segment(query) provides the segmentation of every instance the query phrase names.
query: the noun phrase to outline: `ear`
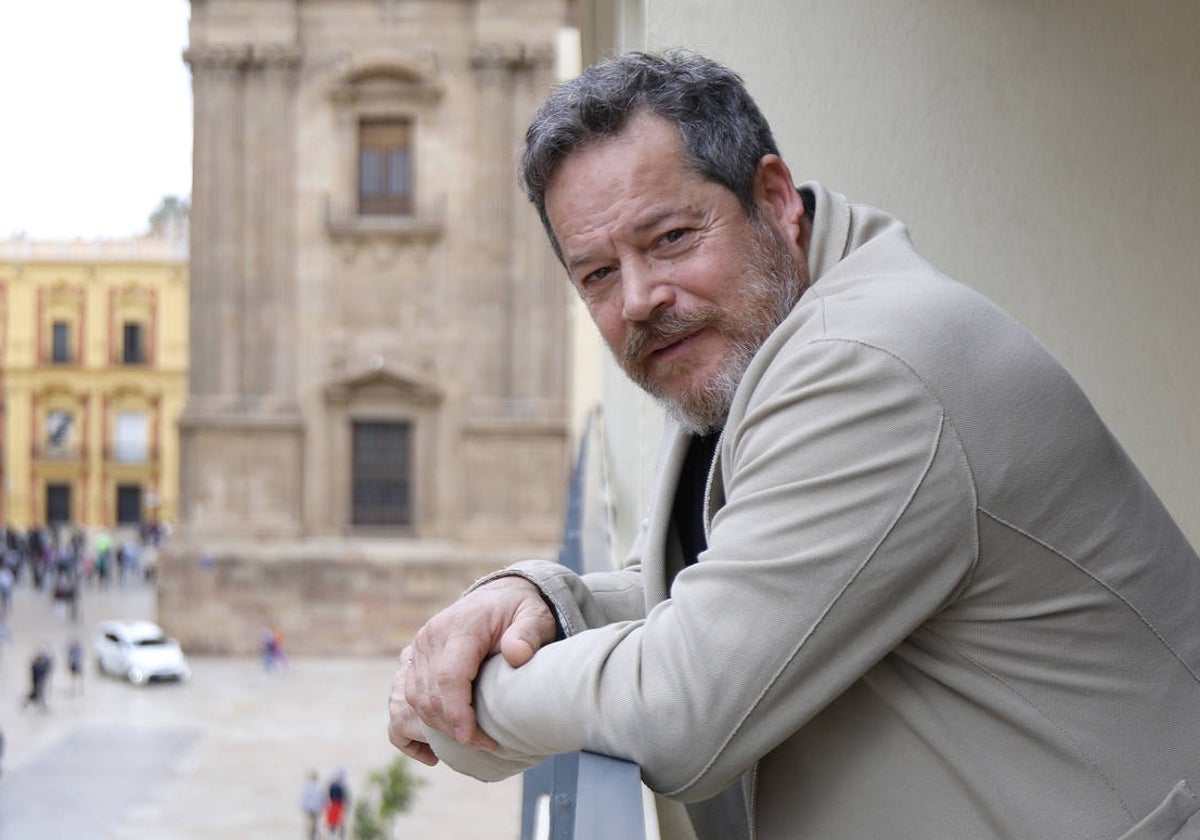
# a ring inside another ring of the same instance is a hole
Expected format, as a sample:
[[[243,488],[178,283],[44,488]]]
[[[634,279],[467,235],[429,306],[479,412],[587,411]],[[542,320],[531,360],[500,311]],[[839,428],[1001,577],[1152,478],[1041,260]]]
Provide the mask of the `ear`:
[[[759,162],[755,176],[754,193],[755,202],[767,222],[776,229],[787,243],[795,243],[801,254],[807,250],[807,223],[802,202],[789,168],[778,155],[770,154],[764,156]]]

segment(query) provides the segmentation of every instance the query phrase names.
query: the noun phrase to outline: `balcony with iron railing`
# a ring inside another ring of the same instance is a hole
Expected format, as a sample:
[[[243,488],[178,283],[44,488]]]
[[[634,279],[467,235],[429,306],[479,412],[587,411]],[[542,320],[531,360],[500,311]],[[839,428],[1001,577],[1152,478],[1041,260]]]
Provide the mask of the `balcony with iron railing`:
[[[111,466],[125,466],[136,467],[158,464],[160,453],[158,447],[126,448],[114,446],[105,446],[102,450],[102,457],[105,463]],[[40,463],[83,463],[89,458],[88,447],[77,444],[34,444],[31,448],[31,456],[34,461]]]

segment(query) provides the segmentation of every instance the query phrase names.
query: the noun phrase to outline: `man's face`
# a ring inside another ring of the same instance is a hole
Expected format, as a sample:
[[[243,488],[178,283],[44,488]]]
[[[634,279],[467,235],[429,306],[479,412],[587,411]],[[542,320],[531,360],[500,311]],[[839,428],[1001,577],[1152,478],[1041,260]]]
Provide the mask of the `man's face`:
[[[574,152],[561,163],[546,192],[546,210],[572,281],[617,360],[634,382],[663,402],[684,426],[699,433],[723,426],[737,385],[756,350],[786,315],[807,285],[802,251],[764,217],[749,218],[736,196],[723,186],[700,178],[685,166],[678,128],[662,118],[645,112],[632,118],[621,134]]]

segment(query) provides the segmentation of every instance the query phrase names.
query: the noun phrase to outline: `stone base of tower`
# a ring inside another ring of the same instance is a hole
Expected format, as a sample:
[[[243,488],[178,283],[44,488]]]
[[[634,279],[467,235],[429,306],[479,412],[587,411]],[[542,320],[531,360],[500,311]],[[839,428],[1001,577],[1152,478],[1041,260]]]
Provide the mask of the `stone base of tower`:
[[[354,656],[397,655],[425,620],[457,597],[472,581],[506,564],[531,557],[555,559],[557,546],[490,549],[427,541],[403,542],[337,538],[256,543],[251,541],[198,545],[177,538],[161,553],[158,569],[158,621],[191,654],[247,655],[259,653],[263,629],[271,625],[282,630],[287,654]]]

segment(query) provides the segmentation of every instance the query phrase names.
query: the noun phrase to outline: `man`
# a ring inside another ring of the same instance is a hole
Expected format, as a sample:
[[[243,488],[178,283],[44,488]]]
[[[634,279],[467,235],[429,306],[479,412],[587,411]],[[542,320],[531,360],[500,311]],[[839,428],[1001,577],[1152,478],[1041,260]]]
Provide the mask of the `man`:
[[[71,689],[73,695],[83,691],[84,650],[80,640],[73,640],[68,644],[67,657],[68,669],[71,676]]]
[[[316,840],[319,831],[321,815],[326,806],[327,799],[325,789],[321,784],[316,770],[311,770],[308,775],[302,788],[301,797],[301,806],[306,818],[306,837],[310,840]]]
[[[45,648],[40,648],[35,654],[30,663],[30,671],[31,687],[22,707],[26,707],[32,703],[36,705],[44,712],[48,711],[46,700],[46,692],[53,663],[52,658]]]
[[[579,577],[552,563],[524,562],[486,579],[428,623],[403,653],[392,691],[390,738],[405,753],[489,780],[515,772],[557,752],[585,749],[633,760],[656,792],[693,805],[693,822],[700,837],[815,838],[1200,838],[1200,560],[1067,373],[1011,317],[921,260],[898,220],[809,182],[797,189],[761,115],[734,74],[698,56],[634,54],[603,62],[553,93],[528,131],[522,178],[560,257],[607,343],[633,380],[664,402],[672,416],[648,519],[624,570]],[[731,792],[744,799],[745,817],[728,809]]]

